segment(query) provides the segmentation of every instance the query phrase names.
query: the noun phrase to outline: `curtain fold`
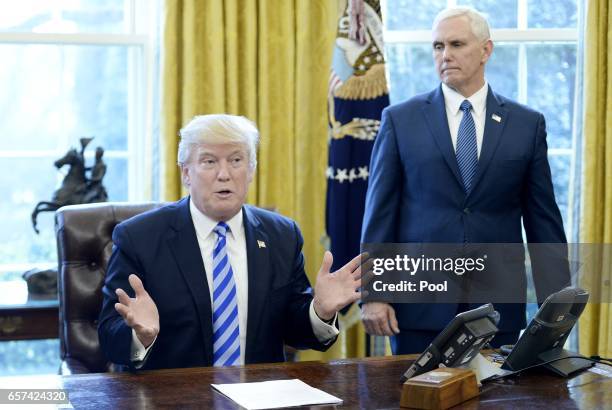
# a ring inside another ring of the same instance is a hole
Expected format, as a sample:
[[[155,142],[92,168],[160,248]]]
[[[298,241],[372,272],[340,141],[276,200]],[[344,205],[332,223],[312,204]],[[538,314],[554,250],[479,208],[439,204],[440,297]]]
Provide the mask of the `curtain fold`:
[[[261,134],[257,169],[247,200],[254,205],[274,208],[280,213],[296,220],[303,232],[306,270],[313,284],[325,251],[320,240],[324,233],[327,149],[327,87],[338,7],[335,1],[323,0],[165,0],[162,61],[162,88],[161,147],[162,157],[160,192],[163,200],[175,200],[185,195],[176,161],[179,129],[195,115],[221,112],[242,115],[256,122]],[[302,358],[311,359],[339,357],[347,352],[353,355],[356,336],[343,336],[327,354],[308,352]]]
[[[608,303],[589,303],[582,315],[579,324],[579,341],[581,354],[612,357],[612,304],[609,303],[612,299],[612,218],[612,65],[610,59],[612,52],[612,16],[610,12],[612,0],[587,0],[584,39],[585,48],[584,77],[583,172],[583,184],[581,239],[581,243],[605,244],[595,256],[598,270],[601,274],[591,280],[589,290],[593,295],[592,299]]]

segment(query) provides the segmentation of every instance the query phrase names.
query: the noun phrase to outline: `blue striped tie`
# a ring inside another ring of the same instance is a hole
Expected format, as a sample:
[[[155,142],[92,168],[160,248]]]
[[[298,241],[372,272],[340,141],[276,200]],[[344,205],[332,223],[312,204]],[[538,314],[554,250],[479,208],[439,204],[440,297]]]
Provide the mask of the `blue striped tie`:
[[[464,114],[459,126],[457,141],[456,155],[459,168],[463,180],[465,192],[469,194],[471,187],[472,181],[477,169],[478,161],[477,141],[475,124],[471,112],[472,105],[467,99],[461,103],[460,108]]]
[[[226,243],[226,234],[229,230],[229,226],[224,222],[219,222],[214,231],[217,235],[217,240],[213,252],[213,346],[214,366],[229,366],[237,364],[240,356],[239,324],[236,288],[232,269],[228,259]]]

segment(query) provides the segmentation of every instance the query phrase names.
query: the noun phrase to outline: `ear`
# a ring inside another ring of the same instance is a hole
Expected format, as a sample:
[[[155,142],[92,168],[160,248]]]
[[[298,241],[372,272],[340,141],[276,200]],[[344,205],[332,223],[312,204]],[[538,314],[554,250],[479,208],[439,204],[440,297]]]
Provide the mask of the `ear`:
[[[190,186],[190,182],[189,167],[184,165],[181,165],[181,176],[182,182],[185,187],[189,187]]]
[[[255,167],[250,167],[249,165],[249,169],[247,175],[247,181],[249,185],[252,181],[255,173]]]
[[[493,43],[491,39],[489,39],[484,42],[483,47],[482,63],[484,64],[487,62],[491,55],[493,50]]]

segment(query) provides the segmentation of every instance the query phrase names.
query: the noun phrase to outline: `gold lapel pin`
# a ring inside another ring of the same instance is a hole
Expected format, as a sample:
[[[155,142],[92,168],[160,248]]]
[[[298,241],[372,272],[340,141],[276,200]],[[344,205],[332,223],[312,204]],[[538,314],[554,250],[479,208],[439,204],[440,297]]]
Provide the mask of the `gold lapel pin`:
[[[258,248],[266,248],[266,245],[264,241],[258,240],[257,239]]]
[[[499,123],[501,122],[501,118],[500,116],[496,114],[492,114],[492,119],[497,122]]]

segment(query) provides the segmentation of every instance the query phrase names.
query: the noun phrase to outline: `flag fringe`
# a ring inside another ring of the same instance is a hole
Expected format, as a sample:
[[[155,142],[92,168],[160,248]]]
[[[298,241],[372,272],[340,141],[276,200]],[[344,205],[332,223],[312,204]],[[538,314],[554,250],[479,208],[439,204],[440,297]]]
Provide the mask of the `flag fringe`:
[[[385,72],[385,64],[374,64],[364,75],[358,76],[352,76],[334,91],[334,96],[340,98],[350,100],[356,100],[373,99],[389,93],[388,90]]]

